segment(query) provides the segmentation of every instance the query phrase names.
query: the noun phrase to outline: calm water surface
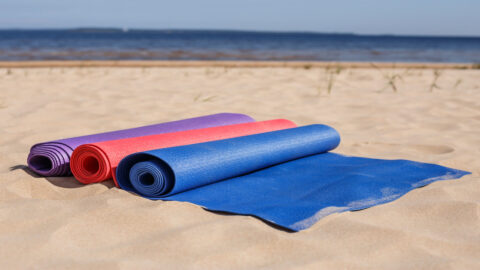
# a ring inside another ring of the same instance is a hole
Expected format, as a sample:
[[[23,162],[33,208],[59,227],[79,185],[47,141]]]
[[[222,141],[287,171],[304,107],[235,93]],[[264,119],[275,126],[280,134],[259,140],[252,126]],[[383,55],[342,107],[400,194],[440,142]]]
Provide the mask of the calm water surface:
[[[344,34],[296,33],[227,31],[139,30],[124,31],[116,29],[77,29],[73,30],[0,30],[0,60],[165,60],[270,60],[293,61],[381,61],[418,62],[451,62],[480,63],[480,37],[433,37],[411,36],[376,36]]]

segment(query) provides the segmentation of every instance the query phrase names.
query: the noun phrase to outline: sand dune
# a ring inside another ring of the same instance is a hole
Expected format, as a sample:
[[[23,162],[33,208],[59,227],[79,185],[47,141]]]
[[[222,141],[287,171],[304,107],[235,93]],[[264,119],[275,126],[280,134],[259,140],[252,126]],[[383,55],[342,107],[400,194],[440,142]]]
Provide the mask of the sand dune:
[[[312,269],[326,268],[365,269],[480,269],[480,70],[470,69],[369,68],[323,67],[255,67],[59,67],[50,68],[0,67],[0,165],[0,261],[3,268],[105,268],[224,269],[277,268]],[[413,191],[396,201],[365,210],[331,215],[321,220],[310,229],[297,233],[289,233],[272,227],[253,217],[216,214],[187,203],[150,201],[115,188],[111,182],[84,186],[70,177],[46,178],[33,176],[25,169],[26,157],[30,146],[38,142],[226,111],[249,114],[258,120],[287,118],[299,124],[324,123],[339,129],[343,140],[336,152],[352,155],[393,159],[400,158],[433,163],[474,172],[460,180],[442,181]]]

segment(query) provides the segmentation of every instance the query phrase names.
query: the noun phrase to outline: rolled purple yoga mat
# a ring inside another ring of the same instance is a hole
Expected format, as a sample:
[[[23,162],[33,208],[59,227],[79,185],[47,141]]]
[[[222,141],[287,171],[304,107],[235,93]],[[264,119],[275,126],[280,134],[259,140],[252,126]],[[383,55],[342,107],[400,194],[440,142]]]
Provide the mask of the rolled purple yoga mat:
[[[82,136],[40,143],[33,145],[28,156],[27,162],[30,169],[39,174],[45,176],[63,176],[71,174],[69,163],[71,155],[75,148],[83,144],[122,139],[143,136],[196,129],[244,123],[256,121],[249,116],[243,114],[227,113],[220,113],[211,115],[158,124],[97,134]]]

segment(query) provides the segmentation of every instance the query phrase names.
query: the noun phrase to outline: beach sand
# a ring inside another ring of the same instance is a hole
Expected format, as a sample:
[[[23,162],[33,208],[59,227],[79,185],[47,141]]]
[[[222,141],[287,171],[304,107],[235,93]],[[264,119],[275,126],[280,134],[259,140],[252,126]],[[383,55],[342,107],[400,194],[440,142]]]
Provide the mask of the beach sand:
[[[1,268],[70,269],[83,268],[106,269],[132,269],[140,267],[150,269],[249,269],[254,268],[301,269],[479,269],[480,263],[480,69],[391,68],[367,66],[350,68],[344,66],[250,67],[195,66],[171,67],[140,66],[134,67],[67,67],[61,66],[51,67],[0,67],[0,262]],[[413,191],[393,202],[360,211],[329,215],[304,232],[292,233],[275,228],[254,217],[212,213],[190,203],[151,201],[113,187],[112,182],[88,185],[79,184],[73,177],[45,178],[32,175],[25,168],[29,147],[36,142],[139,126],[220,112],[235,112],[248,114],[258,120],[286,117],[300,125],[322,123],[335,127],[342,136],[341,146],[334,152],[374,158],[403,159],[434,163],[473,172],[459,180],[441,181]]]

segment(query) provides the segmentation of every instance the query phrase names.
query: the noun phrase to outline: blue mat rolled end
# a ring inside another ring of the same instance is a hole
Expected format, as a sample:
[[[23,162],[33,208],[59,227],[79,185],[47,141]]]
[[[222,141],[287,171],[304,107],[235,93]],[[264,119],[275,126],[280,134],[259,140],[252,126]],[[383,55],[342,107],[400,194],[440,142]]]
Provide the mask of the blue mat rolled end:
[[[163,162],[159,160],[149,160],[145,161],[139,162],[133,165],[130,170],[129,175],[130,182],[134,189],[140,194],[144,196],[151,197],[160,197],[168,193],[172,188],[175,182],[173,173],[168,165]]]

